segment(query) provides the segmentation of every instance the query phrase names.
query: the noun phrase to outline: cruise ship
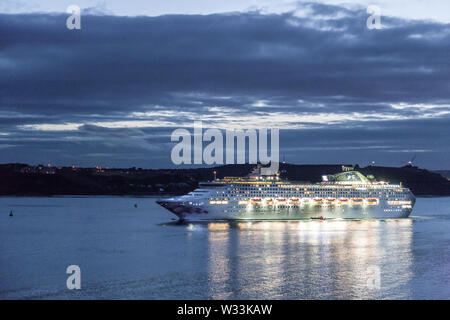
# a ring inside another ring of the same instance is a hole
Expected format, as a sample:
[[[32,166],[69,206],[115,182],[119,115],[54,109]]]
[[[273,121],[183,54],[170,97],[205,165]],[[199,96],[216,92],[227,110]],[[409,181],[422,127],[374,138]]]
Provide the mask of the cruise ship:
[[[170,211],[184,221],[233,220],[289,220],[312,219],[376,219],[405,218],[409,216],[415,203],[415,197],[409,189],[399,185],[376,180],[371,176],[365,176],[351,167],[343,167],[344,171],[333,175],[322,175],[322,182],[314,184],[299,183],[281,180],[278,174],[263,177],[260,173],[261,167],[257,167],[248,177],[227,177],[209,182],[200,183],[199,188],[185,195],[157,201],[158,204]]]

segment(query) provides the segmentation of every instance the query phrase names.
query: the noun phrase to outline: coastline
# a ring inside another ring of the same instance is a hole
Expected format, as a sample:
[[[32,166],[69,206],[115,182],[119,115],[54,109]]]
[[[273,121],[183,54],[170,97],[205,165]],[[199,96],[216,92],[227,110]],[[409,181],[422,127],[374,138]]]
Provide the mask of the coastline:
[[[25,164],[0,164],[0,196],[78,196],[120,196],[143,197],[166,197],[186,194],[196,189],[201,182],[212,181],[216,177],[221,179],[225,177],[242,177],[247,175],[253,170],[254,166],[249,164],[237,165],[226,165],[214,167],[187,169],[142,169],[138,168],[118,169],[110,169],[30,166]],[[413,166],[393,167],[368,166],[361,168],[355,164],[355,169],[366,175],[372,176],[378,181],[386,181],[396,184],[401,184],[411,190],[415,196],[450,196],[450,181],[440,174]],[[342,171],[342,164],[317,165],[305,165],[281,163],[279,170],[281,179],[291,181],[314,184],[322,181],[322,175],[334,174]]]

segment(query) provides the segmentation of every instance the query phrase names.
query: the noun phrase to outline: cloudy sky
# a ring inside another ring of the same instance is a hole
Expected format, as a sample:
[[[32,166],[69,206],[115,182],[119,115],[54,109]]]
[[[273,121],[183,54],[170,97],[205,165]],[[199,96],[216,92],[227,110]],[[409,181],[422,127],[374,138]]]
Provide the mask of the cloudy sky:
[[[280,154],[292,163],[352,163],[400,166],[416,155],[416,164],[430,169],[450,169],[450,2],[446,0],[374,1],[313,1],[309,2],[236,0],[226,1],[195,0],[133,1],[15,1],[7,0],[0,3],[0,163],[14,162],[61,165],[162,168],[175,166],[170,161],[171,147],[170,134],[176,128],[192,128],[194,120],[202,120],[205,128],[280,128]],[[81,30],[68,30],[66,7],[74,3],[82,8]],[[378,5],[381,10],[382,29],[368,29],[366,25],[368,4]]]

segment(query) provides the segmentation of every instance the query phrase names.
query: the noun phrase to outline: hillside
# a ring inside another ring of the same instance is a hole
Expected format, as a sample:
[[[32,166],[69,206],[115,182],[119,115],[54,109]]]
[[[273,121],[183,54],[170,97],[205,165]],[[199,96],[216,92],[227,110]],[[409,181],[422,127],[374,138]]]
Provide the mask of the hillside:
[[[113,169],[89,168],[29,166],[25,164],[6,164],[0,166],[0,195],[34,195],[38,196],[61,195],[154,195],[183,194],[193,190],[198,186],[198,182],[213,180],[215,170],[218,179],[226,176],[244,176],[250,172],[254,166],[246,164],[242,165],[227,165],[210,168],[182,169],[163,169],[153,170],[137,168]],[[380,181],[389,181],[393,183],[401,183],[410,188],[415,195],[433,195],[450,196],[450,181],[437,173],[411,166],[400,167],[402,168],[370,166],[357,169],[365,175],[370,174]],[[287,164],[281,163],[280,167],[281,177],[291,181],[320,182],[322,175],[333,174],[341,171],[343,165],[305,165]]]

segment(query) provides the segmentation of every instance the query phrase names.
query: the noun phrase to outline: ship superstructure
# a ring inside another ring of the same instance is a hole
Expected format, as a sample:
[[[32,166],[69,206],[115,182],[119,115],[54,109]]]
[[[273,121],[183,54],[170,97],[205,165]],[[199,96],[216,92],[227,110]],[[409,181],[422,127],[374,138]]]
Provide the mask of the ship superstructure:
[[[199,184],[199,188],[183,196],[156,201],[156,202],[176,215],[182,220],[192,221],[213,220],[281,220],[314,219],[365,219],[407,218],[415,205],[415,198],[409,189],[400,185],[375,181],[372,176],[367,177],[357,171],[350,170],[332,175],[323,176],[323,182],[314,184],[285,181],[281,180],[278,174],[271,176],[262,176],[258,173],[259,167],[247,177],[229,177]]]

